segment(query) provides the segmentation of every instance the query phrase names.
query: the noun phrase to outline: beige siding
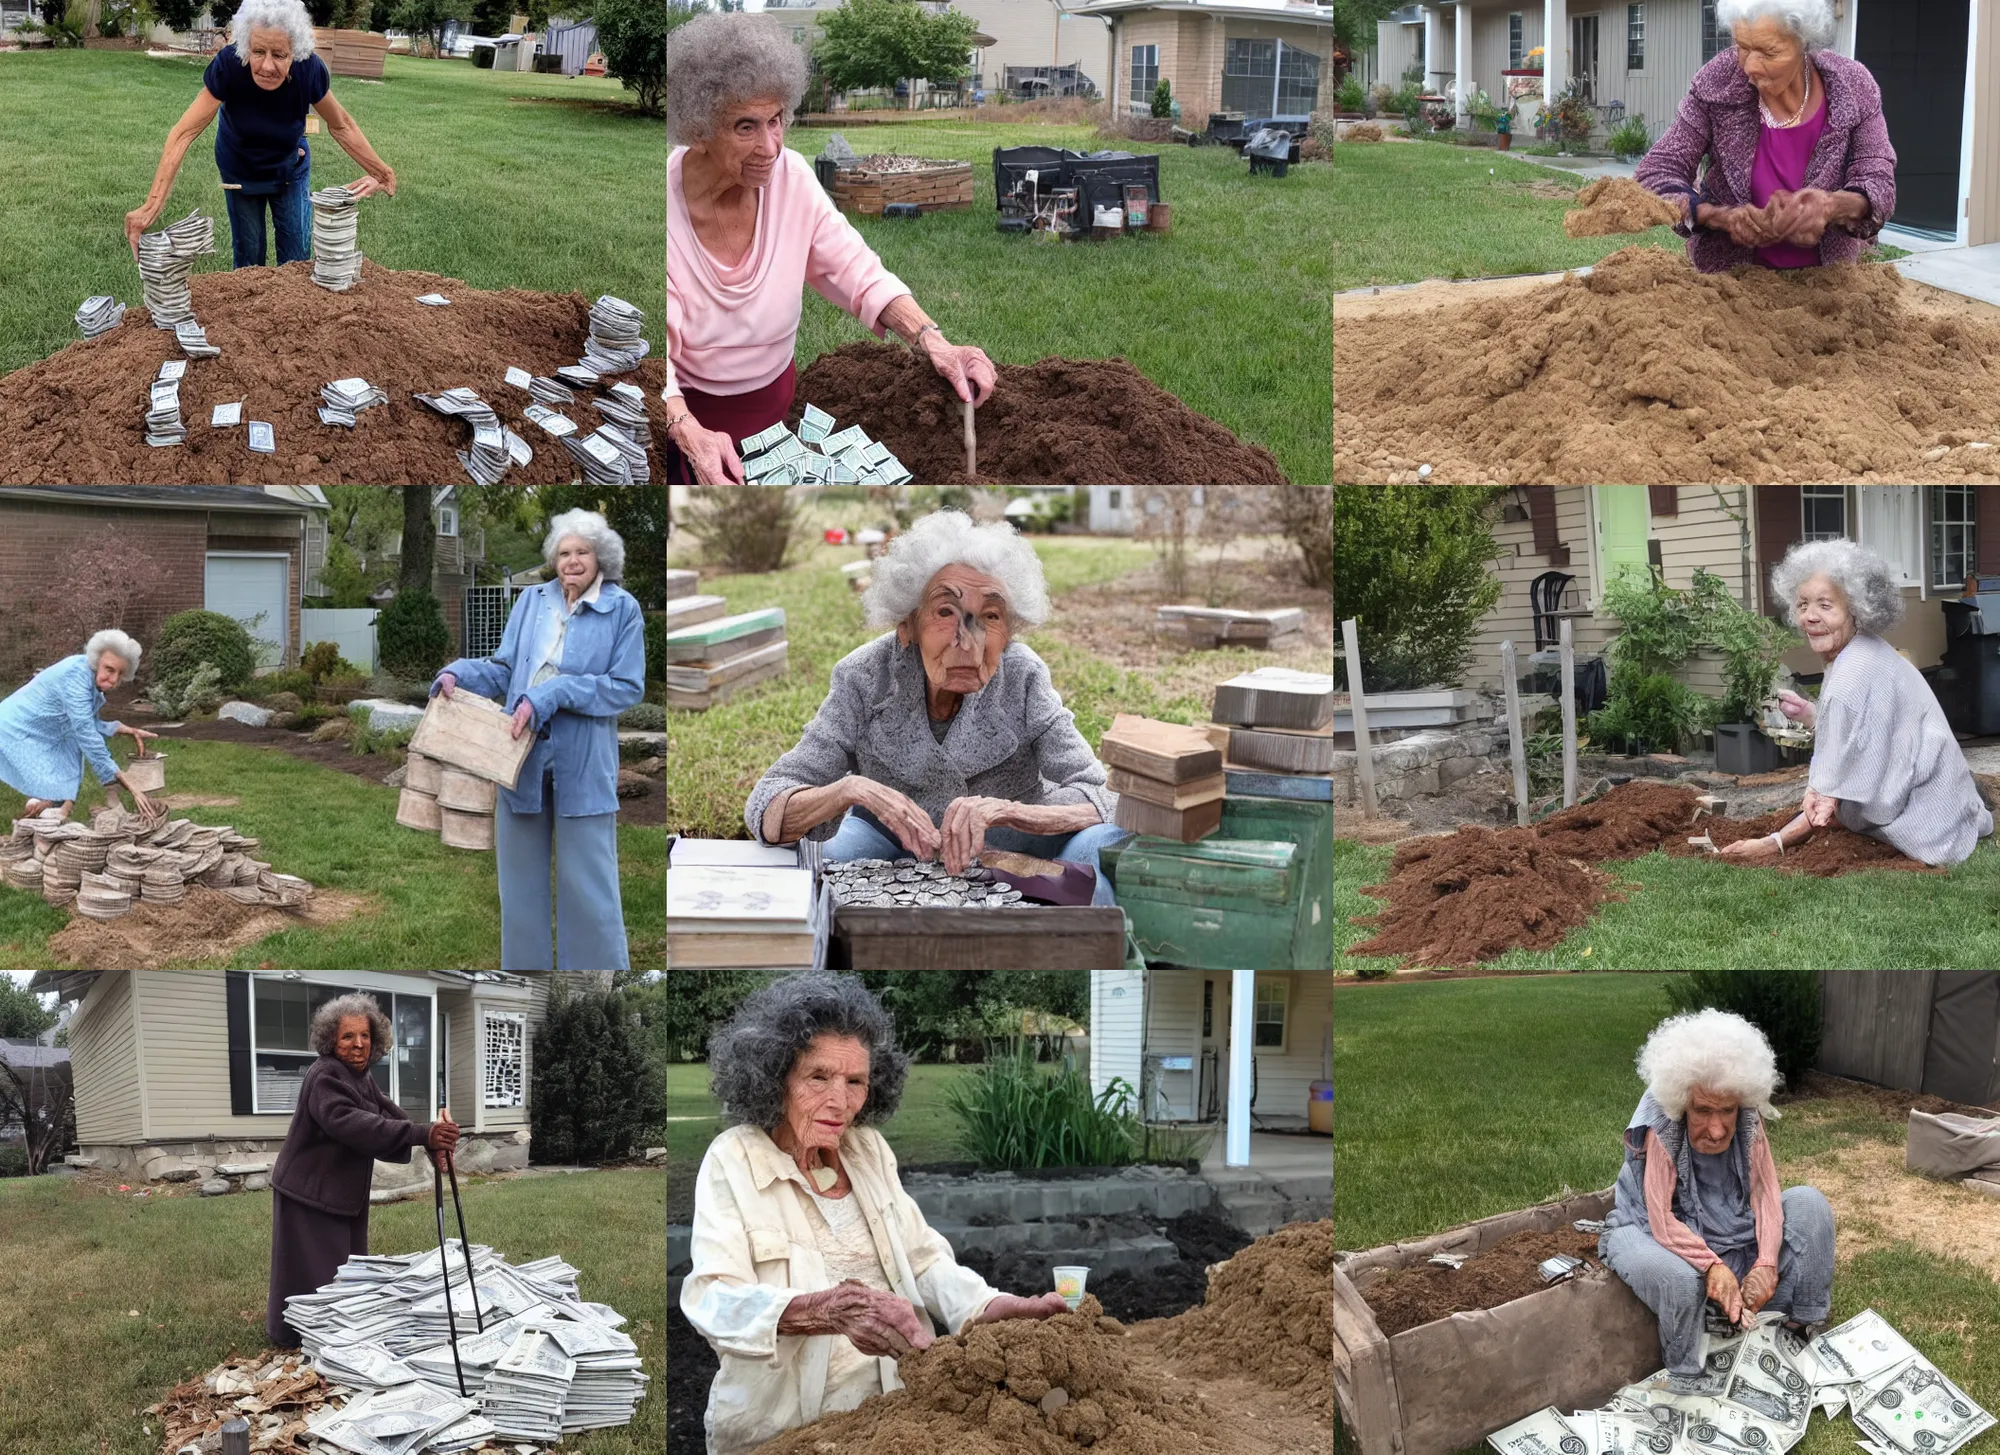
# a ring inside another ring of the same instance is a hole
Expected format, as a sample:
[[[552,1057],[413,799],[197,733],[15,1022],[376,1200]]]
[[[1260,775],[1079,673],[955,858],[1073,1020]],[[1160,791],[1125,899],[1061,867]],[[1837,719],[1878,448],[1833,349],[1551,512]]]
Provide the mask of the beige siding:
[[[217,971],[133,971],[137,984],[147,1089],[146,1136],[156,1140],[182,1140],[200,1137],[284,1136],[290,1121],[290,1112],[238,1117],[231,1113],[225,973]]]
[[[1257,1052],[1257,1111],[1262,1114],[1306,1117],[1311,1082],[1331,1076],[1328,1061],[1332,1021],[1332,981],[1327,976],[1296,972],[1276,972],[1272,977],[1290,981],[1286,1053]]]
[[[1117,27],[1112,82],[1116,89],[1111,111],[1113,115],[1149,112],[1150,93],[1135,96],[1132,81],[1134,49],[1150,45],[1158,47],[1158,74],[1173,83],[1176,94],[1182,96],[1184,117],[1190,109],[1185,92],[1185,79],[1178,68],[1181,29],[1176,12],[1138,12],[1122,16]]]
[[[1627,71],[1626,5],[1605,6],[1601,13],[1600,101],[1624,100],[1627,116],[1643,114],[1649,139],[1656,140],[1671,126],[1692,77],[1701,64],[1701,14],[1698,0],[1646,0],[1644,7],[1645,37],[1644,70]]]
[[[461,994],[440,997],[439,1017],[446,1030],[448,1053],[447,1083],[448,1105],[457,1109],[453,1116],[462,1126],[483,1131],[485,1123],[477,1071],[478,1063],[477,1021],[470,996]]]
[[[84,997],[72,1026],[70,1045],[80,1144],[117,1143],[139,1140],[144,1134],[139,1060],[135,1052],[136,1036],[131,971],[102,972]]]
[[[1382,21],[1377,24],[1377,45],[1371,53],[1371,69],[1368,79],[1370,84],[1381,83],[1394,88],[1399,85],[1402,72],[1416,62],[1421,24]]]
[[[2000,242],[2000,0],[1973,0],[1976,41],[1968,60],[1973,82],[1974,108],[1970,189],[1966,200],[1967,242],[1971,246]]]

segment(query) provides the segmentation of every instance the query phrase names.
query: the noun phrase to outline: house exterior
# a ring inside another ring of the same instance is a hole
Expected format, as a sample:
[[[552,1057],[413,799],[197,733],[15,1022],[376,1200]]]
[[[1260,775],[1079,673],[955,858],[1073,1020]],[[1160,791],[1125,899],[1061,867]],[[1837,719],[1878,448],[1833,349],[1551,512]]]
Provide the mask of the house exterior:
[[[1233,112],[1247,117],[1308,116],[1331,102],[1334,43],[1332,6],[1310,0],[1099,0],[1079,7],[1078,13],[1111,22],[1112,84],[1108,92],[1112,114],[1148,115],[1155,84],[1164,77],[1181,107],[1182,125],[1199,131],[1214,112]]]
[[[396,1028],[396,1049],[374,1068],[378,1085],[416,1121],[436,1120],[439,1106],[449,1107],[464,1133],[458,1163],[472,1171],[517,1168],[527,1164],[535,1028],[544,1017],[556,973],[169,971],[42,972],[30,986],[76,1004],[68,1026],[81,1155],[122,1176],[150,1180],[212,1174],[218,1165],[272,1162],[286,1137],[303,1073],[315,1058],[306,1038],[311,1016],[326,1001],[353,990],[373,994]],[[428,1170],[417,1157],[409,1165],[377,1163],[376,1190],[394,1190],[427,1179]],[[610,973],[566,972],[603,986]]]
[[[988,43],[980,45],[969,61],[967,72],[972,88],[992,92],[1016,88],[1025,78],[1038,73],[1046,78],[1050,68],[1078,68],[1097,94],[1104,94],[1110,73],[1109,28],[1100,21],[1083,17],[1071,0],[954,0],[953,4],[927,3],[925,8],[940,12],[951,8],[972,18]],[[824,35],[818,17],[839,7],[843,0],[767,0],[763,13],[789,29],[795,42],[809,48]]]
[[[164,618],[182,610],[206,608],[250,623],[262,616],[251,635],[277,643],[260,664],[272,667],[297,663],[301,640],[300,603],[305,580],[323,565],[327,501],[317,486],[0,487],[0,596],[48,589],[48,562],[87,537],[118,527],[157,560],[169,565],[167,584],[124,625],[146,646]]]
[[[1452,5],[1406,5],[1377,24],[1376,43],[1357,68],[1365,83],[1396,84],[1407,67],[1418,65],[1427,91],[1456,95],[1461,126],[1466,124],[1465,103],[1476,87],[1501,102],[1509,93],[1504,70],[1519,69],[1532,48],[1546,46],[1543,76],[1518,78],[1535,93],[1517,109],[1516,132],[1530,130],[1538,98],[1558,93],[1574,74],[1586,77],[1602,119],[1611,120],[1610,103],[1622,101],[1624,116],[1643,114],[1649,138],[1657,139],[1671,123],[1696,69],[1732,44],[1728,31],[1716,24],[1714,0],[1648,0],[1612,5],[1593,0],[1546,0],[1538,5],[1498,0],[1468,0]],[[1953,239],[1966,247],[2000,241],[2000,0],[1841,0],[1833,49],[1867,65],[1882,88],[1884,112],[1897,154],[1898,225]]]
[[[1499,643],[1512,639],[1523,661],[1536,644],[1530,586],[1551,570],[1573,577],[1557,615],[1571,620],[1574,650],[1581,657],[1601,652],[1619,630],[1616,618],[1599,609],[1607,580],[1621,570],[1658,565],[1668,586],[1688,587],[1697,567],[1722,577],[1739,602],[1769,616],[1781,614],[1769,591],[1770,572],[1794,543],[1804,539],[1848,537],[1884,556],[1898,571],[1906,604],[1904,620],[1884,638],[1921,669],[1940,662],[1946,641],[1940,597],[1957,597],[1968,574],[2000,574],[2000,486],[1525,486],[1512,488],[1504,499],[1505,517],[1492,532],[1503,554],[1488,568],[1502,583],[1502,595],[1480,624],[1465,685],[1500,684]],[[1721,657],[1702,651],[1676,674],[1697,690],[1718,697],[1723,690]],[[1810,675],[1823,669],[1819,659],[1801,644],[1784,658],[1787,668]]]
[[[485,530],[463,531],[458,486],[432,487],[432,514],[436,532],[431,589],[441,606],[454,643],[464,644],[466,591],[474,585],[477,569],[485,560]],[[393,579],[402,554],[400,529],[368,565],[379,574]],[[394,597],[394,587],[386,587],[372,598],[379,607]]]

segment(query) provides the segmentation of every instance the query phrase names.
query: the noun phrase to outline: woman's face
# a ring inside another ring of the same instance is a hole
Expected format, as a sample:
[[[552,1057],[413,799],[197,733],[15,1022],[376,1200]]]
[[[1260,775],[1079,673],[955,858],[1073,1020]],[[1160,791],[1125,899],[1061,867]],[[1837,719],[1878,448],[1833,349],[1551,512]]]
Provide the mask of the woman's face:
[[[797,1060],[787,1078],[785,1121],[791,1133],[795,1153],[809,1148],[832,1149],[866,1103],[869,1083],[870,1055],[867,1047],[855,1037],[826,1034],[815,1037]]]
[[[1733,28],[1737,60],[1744,73],[1761,94],[1774,94],[1796,83],[1800,77],[1804,51],[1796,36],[1776,17],[1765,16],[1735,24]]]
[[[918,611],[897,631],[901,643],[917,642],[928,681],[935,690],[963,695],[979,691],[993,677],[1011,637],[1006,598],[998,580],[961,563],[941,568],[930,580]]]
[[[120,685],[126,675],[126,663],[113,653],[106,651],[100,657],[95,672],[95,682],[100,691],[108,692]]]
[[[335,1054],[345,1064],[357,1071],[367,1071],[372,1059],[372,1030],[369,1018],[365,1016],[347,1016],[340,1020],[335,1039]]]
[[[283,29],[272,27],[252,27],[250,37],[250,69],[254,81],[261,89],[274,90],[283,84],[289,73],[292,61],[291,39]]]
[[[725,108],[713,133],[698,147],[736,185],[751,188],[762,188],[770,183],[783,148],[788,108],[779,98],[760,98]]]
[[[558,542],[556,560],[558,577],[563,586],[585,589],[598,571],[597,559],[593,546],[583,536],[567,535]]]
[[[1740,1102],[1738,1098],[1704,1088],[1697,1088],[1689,1096],[1685,1117],[1689,1140],[1696,1151],[1710,1155],[1726,1151],[1732,1143],[1736,1130]]]
[[[1830,659],[1852,640],[1857,629],[1850,605],[1844,593],[1826,575],[1815,575],[1800,585],[1795,601],[1795,618],[1811,649],[1824,659]]]

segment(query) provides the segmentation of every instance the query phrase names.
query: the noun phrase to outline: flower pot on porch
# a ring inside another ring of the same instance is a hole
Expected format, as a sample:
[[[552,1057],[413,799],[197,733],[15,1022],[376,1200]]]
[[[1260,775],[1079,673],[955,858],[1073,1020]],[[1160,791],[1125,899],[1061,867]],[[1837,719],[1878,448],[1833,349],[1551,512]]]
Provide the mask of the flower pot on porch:
[[[1752,723],[1719,724],[1715,727],[1716,767],[1718,772],[1741,776],[1775,771],[1782,763],[1778,745]]]

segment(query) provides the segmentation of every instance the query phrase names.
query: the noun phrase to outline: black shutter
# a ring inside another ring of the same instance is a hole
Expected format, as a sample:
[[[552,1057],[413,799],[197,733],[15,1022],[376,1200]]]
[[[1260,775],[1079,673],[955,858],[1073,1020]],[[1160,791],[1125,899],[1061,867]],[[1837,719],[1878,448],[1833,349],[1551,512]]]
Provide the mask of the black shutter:
[[[1801,488],[1797,486],[1760,485],[1752,487],[1757,535],[1757,558],[1765,615],[1780,616],[1780,604],[1771,600],[1770,573],[1790,548],[1803,537]]]
[[[250,1012],[250,974],[245,971],[226,972],[226,1001],[229,1072],[232,1115],[252,1115],[254,1110]]]
[[[1649,513],[1654,516],[1677,516],[1678,485],[1649,486]]]
[[[1974,531],[1975,571],[1981,575],[2000,575],[2000,500],[1994,493],[1997,487],[1974,486],[1972,490]]]

